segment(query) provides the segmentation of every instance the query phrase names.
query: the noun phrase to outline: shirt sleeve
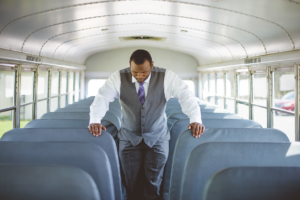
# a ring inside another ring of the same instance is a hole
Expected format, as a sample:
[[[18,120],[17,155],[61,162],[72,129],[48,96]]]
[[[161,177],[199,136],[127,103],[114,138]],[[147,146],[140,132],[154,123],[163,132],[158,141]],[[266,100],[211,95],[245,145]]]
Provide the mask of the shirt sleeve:
[[[166,99],[168,101],[172,96],[178,99],[180,104],[182,108],[183,113],[187,115],[190,119],[190,123],[196,122],[202,124],[201,114],[200,107],[197,102],[197,100],[195,96],[188,88],[187,84],[183,82],[181,78],[173,72],[169,70],[166,70],[164,86]]]
[[[121,84],[119,71],[113,73],[105,83],[98,91],[97,95],[96,95],[94,100],[90,107],[90,124],[93,123],[100,123],[102,119],[105,115],[109,108],[109,103],[113,101],[114,101],[115,98],[119,98],[120,94],[120,84]]]

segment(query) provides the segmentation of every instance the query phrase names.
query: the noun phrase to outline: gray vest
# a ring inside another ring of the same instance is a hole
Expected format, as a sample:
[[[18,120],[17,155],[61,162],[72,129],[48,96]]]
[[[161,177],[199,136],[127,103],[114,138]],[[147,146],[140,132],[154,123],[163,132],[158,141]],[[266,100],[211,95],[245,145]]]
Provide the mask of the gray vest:
[[[132,75],[129,67],[120,71],[121,84],[120,93],[120,103],[122,107],[122,126],[118,134],[118,138],[121,140],[128,140],[135,146],[139,144],[143,139],[146,144],[151,147],[159,140],[169,140],[170,136],[169,132],[167,128],[167,118],[165,113],[166,101],[164,91],[164,87],[165,69],[154,67],[151,72],[151,76],[147,96],[145,100],[144,105],[141,105],[138,95],[136,91],[135,83],[132,83]]]

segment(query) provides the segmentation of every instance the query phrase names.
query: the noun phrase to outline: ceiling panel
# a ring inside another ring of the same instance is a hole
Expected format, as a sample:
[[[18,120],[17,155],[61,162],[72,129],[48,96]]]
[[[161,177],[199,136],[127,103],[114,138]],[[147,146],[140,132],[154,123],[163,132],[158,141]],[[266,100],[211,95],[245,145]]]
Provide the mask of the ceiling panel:
[[[188,0],[158,1],[126,0],[102,1],[66,0],[62,1],[54,0],[50,1],[28,0],[1,0],[0,5],[0,48],[58,59],[84,63],[86,58],[94,53],[108,49],[129,46],[145,45],[176,50],[191,54],[198,59],[200,65],[204,63],[209,64],[280,52],[296,50],[300,48],[300,3],[296,1],[278,0],[262,0],[258,1],[248,0]],[[162,37],[167,37],[166,41],[162,43],[151,41],[120,42],[118,37],[144,35]],[[106,32],[101,29],[108,29]]]

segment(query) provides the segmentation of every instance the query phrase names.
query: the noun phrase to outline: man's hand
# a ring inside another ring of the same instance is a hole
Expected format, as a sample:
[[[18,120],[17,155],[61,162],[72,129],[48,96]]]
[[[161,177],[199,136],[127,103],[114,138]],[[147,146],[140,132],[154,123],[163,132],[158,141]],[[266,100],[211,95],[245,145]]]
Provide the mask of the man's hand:
[[[192,129],[192,135],[196,138],[198,138],[204,133],[205,129],[204,125],[203,125],[199,123],[193,122],[195,123],[191,123],[188,127],[188,129]]]
[[[97,137],[101,135],[102,129],[106,131],[106,127],[105,127],[99,123],[93,123],[91,124],[90,124],[88,128],[89,128],[90,133],[94,134],[92,135],[96,137]]]

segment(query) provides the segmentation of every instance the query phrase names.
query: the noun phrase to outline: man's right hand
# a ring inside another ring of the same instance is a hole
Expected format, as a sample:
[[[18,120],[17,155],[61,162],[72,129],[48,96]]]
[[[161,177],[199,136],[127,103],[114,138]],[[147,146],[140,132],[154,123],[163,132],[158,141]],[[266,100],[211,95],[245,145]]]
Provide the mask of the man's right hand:
[[[96,137],[97,137],[101,135],[102,129],[106,131],[106,126],[105,128],[102,124],[98,123],[94,123],[90,124],[88,128],[89,128],[90,133],[94,134],[92,135]]]

